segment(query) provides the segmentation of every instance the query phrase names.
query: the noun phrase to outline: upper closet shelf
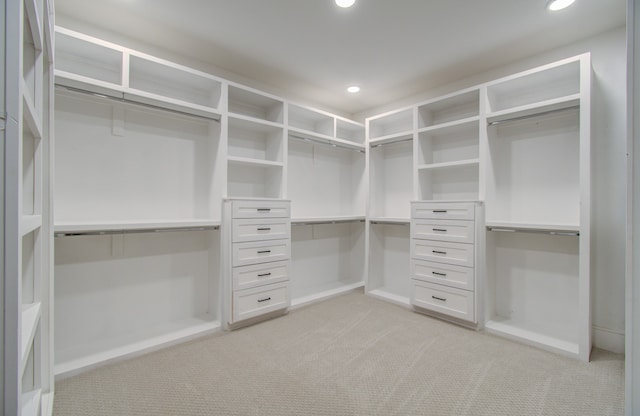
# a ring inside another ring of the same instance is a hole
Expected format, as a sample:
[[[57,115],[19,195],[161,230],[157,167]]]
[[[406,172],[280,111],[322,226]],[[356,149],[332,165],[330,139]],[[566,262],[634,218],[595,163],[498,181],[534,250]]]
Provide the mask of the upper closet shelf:
[[[328,216],[326,217],[315,217],[293,218],[291,220],[291,225],[303,225],[326,224],[349,223],[354,222],[365,222],[365,216]]]
[[[371,224],[382,224],[403,225],[407,225],[411,222],[409,218],[387,217],[370,217],[369,219]]]
[[[485,223],[487,230],[497,231],[514,232],[518,231],[533,232],[537,232],[564,235],[577,235],[580,230],[580,226],[576,224],[550,224],[532,223],[512,222],[488,221]]]
[[[249,128],[255,127],[261,131],[265,129],[265,128],[273,131],[283,128],[283,124],[279,122],[275,122],[241,114],[233,113],[229,112],[228,116],[230,120],[233,120],[239,124]]]
[[[112,221],[96,223],[97,222],[59,222],[55,224],[54,231],[56,236],[69,235],[94,234],[130,233],[143,232],[149,232],[215,229],[220,226],[220,221],[201,219],[196,219],[192,220],[142,221]]]
[[[373,148],[391,144],[413,140],[413,131],[405,131],[380,137],[369,141],[369,145]]]
[[[251,158],[230,156],[226,158],[230,164],[243,165],[247,165],[261,167],[283,167],[284,163],[282,162]]]
[[[418,130],[418,133],[431,132],[437,132],[441,130],[447,130],[451,129],[452,130],[457,127],[465,127],[470,125],[479,121],[479,116],[474,116],[462,119],[425,127]]]
[[[471,166],[480,164],[478,157],[473,159],[461,160],[457,161],[445,162],[429,164],[420,165],[416,168],[419,170],[428,170],[443,169],[459,167],[464,166]]]
[[[364,152],[365,148],[363,145],[346,140],[333,137],[301,129],[289,127],[289,138],[291,138],[306,141],[328,146],[333,147]]]
[[[535,103],[516,107],[487,114],[487,124],[492,125],[504,122],[513,121],[551,114],[556,112],[578,108],[580,104],[580,94],[573,94],[571,95]]]

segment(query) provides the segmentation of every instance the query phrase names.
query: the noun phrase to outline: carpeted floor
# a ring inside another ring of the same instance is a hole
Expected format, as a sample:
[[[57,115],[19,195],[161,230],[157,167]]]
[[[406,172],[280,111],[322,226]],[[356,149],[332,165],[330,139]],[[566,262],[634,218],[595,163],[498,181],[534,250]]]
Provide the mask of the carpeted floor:
[[[451,325],[357,293],[352,293],[291,312],[285,316],[240,330],[208,337],[95,370],[57,383],[54,410],[55,416],[146,415],[440,415],[564,415],[622,415],[624,407],[624,359],[621,355],[595,350],[590,363],[583,363],[491,336]]]

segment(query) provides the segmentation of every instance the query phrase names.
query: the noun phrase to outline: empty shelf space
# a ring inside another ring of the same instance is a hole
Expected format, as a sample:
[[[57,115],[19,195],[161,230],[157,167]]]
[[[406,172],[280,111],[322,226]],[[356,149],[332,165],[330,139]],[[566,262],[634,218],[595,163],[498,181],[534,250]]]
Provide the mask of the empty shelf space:
[[[489,125],[507,122],[509,121],[546,115],[554,112],[572,109],[580,106],[580,94],[571,94],[573,95],[543,101],[507,109],[487,114],[487,121]]]
[[[22,326],[21,331],[22,337],[21,341],[22,351],[21,350],[22,369],[25,366],[30,352],[37,329],[41,313],[41,303],[37,303],[22,305]]]
[[[572,341],[546,335],[536,329],[528,327],[526,324],[505,319],[495,318],[485,323],[485,328],[488,332],[503,336],[508,338],[535,346],[539,348],[569,356],[577,357],[579,353],[579,348],[577,343]]]
[[[407,108],[380,115],[368,120],[370,143],[375,140],[382,140],[391,138],[397,136],[405,135],[413,130],[413,108]]]
[[[383,287],[366,292],[368,295],[375,298],[393,303],[401,306],[410,307],[410,299],[408,296],[404,296],[396,294]]]
[[[413,140],[413,131],[404,131],[402,132],[396,133],[376,138],[369,141],[369,145],[373,148],[397,143],[402,142]]]
[[[416,168],[419,170],[429,170],[436,169],[453,168],[461,166],[471,166],[479,164],[479,159],[475,159],[463,160],[448,162],[436,163],[420,165]]]
[[[221,116],[219,111],[214,108],[197,104],[182,100],[144,91],[131,89],[125,89],[124,96],[124,100],[161,108],[166,108],[170,110],[187,114],[192,114],[198,116],[215,120],[219,120]]]
[[[424,104],[420,105],[417,110],[418,118],[418,127],[420,128],[440,125],[467,119],[479,115],[479,89],[474,90],[436,99]]]
[[[263,132],[272,131],[283,128],[282,122],[276,122],[255,117],[247,115],[232,113],[230,112],[228,116],[230,123],[234,123],[235,120],[236,125],[244,127],[248,129],[252,129]]]
[[[288,124],[290,128],[309,133],[315,133],[327,137],[335,137],[335,117],[326,113],[319,111],[295,105],[289,103],[288,110]]]
[[[236,86],[230,84],[228,94],[228,112],[237,116],[247,117],[248,119],[259,120],[276,124],[282,124],[283,120],[284,105],[282,100],[267,96],[256,91],[250,90]]]
[[[220,322],[207,315],[171,322],[131,333],[123,334],[121,336],[98,340],[82,345],[75,345],[70,348],[56,351],[56,363],[54,371],[57,378],[68,377],[78,373],[107,363],[114,360],[137,355],[191,339],[213,333],[220,330]]]
[[[57,234],[91,233],[98,232],[131,231],[183,229],[214,228],[220,226],[220,220],[196,219],[190,220],[141,220],[119,221],[91,222],[81,222],[65,221],[55,222],[54,231]]]
[[[331,135],[317,132],[300,128],[292,127],[290,125],[288,129],[290,137],[298,138],[303,140],[307,138],[312,139],[326,140],[328,141],[336,139]]]
[[[443,123],[421,128],[418,131],[418,133],[434,133],[438,132],[438,133],[442,130],[447,130],[451,129],[453,130],[475,125],[477,126],[479,120],[479,116],[474,116]]]
[[[228,157],[227,159],[230,164],[255,166],[262,167],[283,167],[285,163],[281,162],[249,158],[241,157]]]

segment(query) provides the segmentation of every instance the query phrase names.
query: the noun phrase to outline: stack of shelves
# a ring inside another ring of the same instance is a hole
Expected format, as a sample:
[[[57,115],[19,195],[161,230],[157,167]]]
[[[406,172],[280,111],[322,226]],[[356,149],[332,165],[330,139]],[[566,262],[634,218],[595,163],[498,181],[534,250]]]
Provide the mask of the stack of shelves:
[[[228,92],[228,192],[228,197],[246,197],[279,198],[283,196],[284,158],[285,147],[284,136],[284,105],[283,101],[260,92],[235,85],[228,85]]]
[[[7,42],[3,57],[6,61],[6,72],[2,71],[6,107],[2,109],[4,148],[4,234],[4,271],[5,281],[3,305],[3,322],[7,336],[3,342],[4,362],[3,375],[4,403],[3,414],[34,415],[51,414],[53,401],[51,297],[52,293],[51,250],[51,212],[49,171],[51,164],[52,120],[50,116],[53,74],[51,64],[53,59],[51,23],[53,11],[49,2],[32,0],[9,3],[5,12]]]
[[[495,81],[487,85],[487,145],[490,162],[487,171],[486,198],[488,235],[487,242],[488,279],[486,328],[493,332],[583,360],[588,360],[591,348],[589,251],[590,173],[590,63],[588,54]]]
[[[288,124],[287,194],[292,202],[292,306],[299,306],[364,286],[364,231],[366,184],[365,130],[364,125],[318,110],[289,103],[287,115]]]
[[[56,91],[56,206],[55,225],[56,241],[55,263],[56,273],[56,376],[65,377],[112,360],[154,349],[220,329],[219,267],[221,200],[226,187],[225,150],[220,120],[222,82],[207,74],[61,28],[57,28]]]

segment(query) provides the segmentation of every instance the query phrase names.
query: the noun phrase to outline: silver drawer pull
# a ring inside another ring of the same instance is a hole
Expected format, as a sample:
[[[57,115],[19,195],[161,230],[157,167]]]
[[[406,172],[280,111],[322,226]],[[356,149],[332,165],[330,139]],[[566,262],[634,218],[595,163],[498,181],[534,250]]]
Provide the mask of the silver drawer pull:
[[[259,254],[262,254],[271,253],[271,250],[261,250],[256,252]]]
[[[445,210],[433,210],[433,213],[446,213],[449,211]]]
[[[272,229],[269,227],[266,227],[262,228],[257,228],[257,231],[269,231]]]
[[[447,275],[446,273],[442,273],[433,271],[432,274],[437,276],[446,277]]]
[[[432,230],[435,232],[447,232],[447,229],[433,228]]]
[[[271,300],[271,297],[269,297],[262,299],[258,299],[257,302],[260,303],[265,302]]]
[[[447,252],[445,251],[432,250],[432,253],[436,254],[447,255]]]
[[[269,273],[258,274],[257,276],[260,277],[264,277],[269,276],[271,275],[270,271]]]
[[[272,210],[269,208],[257,208],[257,211],[260,212],[269,212]]]
[[[448,300],[445,298],[443,298],[432,295],[432,297],[433,299],[445,302]]]

